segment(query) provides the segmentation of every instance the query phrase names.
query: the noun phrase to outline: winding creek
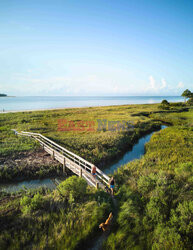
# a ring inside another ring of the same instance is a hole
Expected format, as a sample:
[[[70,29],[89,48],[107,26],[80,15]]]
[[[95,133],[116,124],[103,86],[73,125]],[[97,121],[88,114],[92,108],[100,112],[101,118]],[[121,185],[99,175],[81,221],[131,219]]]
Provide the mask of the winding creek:
[[[151,138],[153,134],[167,127],[168,126],[162,125],[160,130],[155,131],[150,133],[147,135],[140,138],[137,143],[133,146],[131,150],[127,151],[121,158],[115,161],[109,166],[102,171],[106,174],[111,174],[121,166],[126,164],[136,159],[140,159],[145,153],[145,144],[150,141]]]
[[[133,160],[138,159],[145,154],[145,143],[149,142],[149,141],[154,133],[159,132],[155,131],[139,139],[137,143],[133,146],[131,150],[127,151],[121,158],[115,161],[104,169],[102,170],[107,174],[111,174],[121,166]],[[55,184],[54,179],[48,178],[43,179],[29,180],[23,181],[19,181],[15,183],[7,184],[0,184],[0,189],[1,191],[12,192],[18,191],[22,189],[33,189],[41,187],[47,187],[51,189],[54,189],[56,185]],[[168,126],[162,125],[160,130],[159,131],[163,129],[167,127]]]

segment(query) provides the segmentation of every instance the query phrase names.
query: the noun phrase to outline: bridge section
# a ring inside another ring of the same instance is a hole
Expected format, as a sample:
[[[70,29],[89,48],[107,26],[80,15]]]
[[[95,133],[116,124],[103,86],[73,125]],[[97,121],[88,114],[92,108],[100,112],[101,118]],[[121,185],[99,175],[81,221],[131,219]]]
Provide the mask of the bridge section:
[[[60,162],[63,166],[63,170],[64,172],[66,168],[70,169],[73,173],[85,179],[90,186],[95,186],[93,187],[100,188],[104,189],[106,185],[107,187],[110,177],[105,174],[98,168],[96,166],[96,178],[92,176],[91,171],[94,165],[81,157],[64,148],[53,141],[42,135],[38,133],[25,132],[21,131],[22,132],[18,132],[15,130],[13,130],[17,135],[28,136],[33,138],[39,142],[42,146],[44,150],[48,153],[55,159]]]

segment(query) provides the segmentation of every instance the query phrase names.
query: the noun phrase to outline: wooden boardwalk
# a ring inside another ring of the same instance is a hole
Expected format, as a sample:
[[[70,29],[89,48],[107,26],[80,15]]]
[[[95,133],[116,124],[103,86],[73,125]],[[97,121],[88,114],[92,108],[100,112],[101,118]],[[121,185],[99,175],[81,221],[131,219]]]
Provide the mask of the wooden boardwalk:
[[[70,169],[73,173],[85,179],[90,186],[95,186],[93,187],[100,188],[104,189],[106,185],[107,187],[110,177],[105,174],[98,168],[96,166],[96,178],[92,177],[91,170],[94,165],[91,163],[85,160],[81,157],[73,153],[44,136],[38,133],[25,132],[21,131],[22,132],[18,132],[15,130],[13,130],[17,135],[28,136],[33,138],[39,142],[42,146],[44,150],[48,153],[55,159],[60,162],[63,166],[63,170],[65,173],[66,168]]]

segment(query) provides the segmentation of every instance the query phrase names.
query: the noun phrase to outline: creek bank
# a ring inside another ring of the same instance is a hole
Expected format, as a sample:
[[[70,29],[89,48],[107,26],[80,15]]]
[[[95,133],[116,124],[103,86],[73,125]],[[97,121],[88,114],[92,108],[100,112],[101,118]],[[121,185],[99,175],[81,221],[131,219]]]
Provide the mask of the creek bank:
[[[105,169],[104,172],[107,174],[113,174],[113,172],[123,165],[133,160],[138,159],[143,155],[145,154],[145,145],[151,138],[154,133],[161,130],[166,128],[168,126],[162,125],[161,124],[160,128],[148,134],[149,133],[146,134],[138,140],[137,144],[135,144],[132,148],[132,150],[130,150],[124,154],[123,154],[122,158],[117,161],[116,161]],[[103,244],[108,237],[111,231],[107,232],[102,232],[96,229],[96,233],[94,237],[86,243],[88,244],[83,247],[89,250],[98,250],[102,249]],[[114,200],[113,205],[113,209],[112,209],[114,217],[113,222],[111,229],[116,228],[116,220],[118,211],[118,207],[117,200],[114,199],[116,198],[111,198]]]
[[[1,189],[14,190],[18,190],[24,186],[28,188],[41,186],[47,186],[53,189],[53,183],[52,179],[56,177],[60,177],[64,175],[62,171],[61,164],[55,160],[47,153],[43,149],[39,148],[38,150],[27,152],[23,152],[12,158],[0,159],[0,180],[2,184]],[[115,157],[112,157],[108,164],[103,164],[101,168],[105,170],[114,169],[112,166],[117,159],[118,162],[118,167],[128,162],[122,162],[122,158],[125,153],[132,153],[132,149],[138,142],[142,138],[146,135],[148,135],[149,140],[151,136],[149,133],[152,133],[161,129],[160,123],[140,123],[136,125],[136,126],[134,131],[130,131],[126,134],[124,142],[124,147],[119,148],[119,154],[115,155]],[[67,171],[69,177],[72,173],[69,171]],[[111,173],[107,171],[107,174]]]
[[[113,174],[113,172],[117,170],[120,166],[124,165],[133,160],[138,159],[145,154],[145,144],[150,141],[151,138],[154,133],[159,131],[167,127],[166,125],[162,125],[159,129],[147,134],[142,137],[133,145],[131,149],[124,153],[121,158],[118,159],[113,162],[103,170],[105,174]]]
[[[122,140],[116,145],[116,150],[115,150],[105,158],[101,159],[101,161],[97,163],[95,163],[97,166],[103,170],[104,169],[115,161],[121,158],[127,151],[132,150],[132,147],[137,143],[139,139],[153,132],[160,130],[163,123],[160,121],[153,121],[155,122],[149,121],[151,122],[142,123],[140,122],[136,124],[134,129],[133,131],[131,130],[127,132],[124,132],[124,136]]]
[[[51,177],[55,177],[61,175],[62,170],[61,165],[42,149],[40,147],[40,149],[33,151],[31,151],[23,152],[12,158],[11,157],[7,157],[4,159],[0,158],[0,182],[3,183],[9,183],[15,181],[21,181],[42,178]]]

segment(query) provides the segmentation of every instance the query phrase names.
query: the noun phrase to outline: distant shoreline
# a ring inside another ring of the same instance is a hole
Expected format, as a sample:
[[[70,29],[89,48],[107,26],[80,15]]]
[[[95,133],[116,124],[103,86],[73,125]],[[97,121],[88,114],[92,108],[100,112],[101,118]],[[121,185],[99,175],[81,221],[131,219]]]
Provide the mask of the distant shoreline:
[[[0,99],[0,113],[5,113],[28,112],[40,111],[55,110],[59,110],[63,109],[80,108],[113,106],[130,105],[136,105],[141,104],[141,105],[161,103],[165,99],[171,103],[178,102],[184,102],[180,96],[154,96],[156,97],[151,96],[147,96],[143,97],[139,96],[119,96],[115,97],[111,96],[105,97],[89,97],[91,96],[85,97],[64,97],[66,96],[56,97],[27,97],[7,96],[8,98],[4,98]]]
[[[41,109],[25,110],[16,110],[4,111],[0,110],[0,114],[12,113],[25,112],[31,112],[46,111],[61,110],[72,109],[76,109],[93,108],[107,107],[118,106],[125,106],[142,105],[157,105],[161,103],[145,103],[143,104],[119,104],[109,105],[91,106],[75,107],[65,107],[53,108]],[[179,103],[177,102],[171,102],[174,103]]]
[[[42,109],[26,110],[19,110],[3,111],[5,112],[1,111],[0,110],[0,114],[6,113],[10,113],[25,112],[30,112],[45,111],[59,110],[68,109],[78,109],[89,108],[104,107],[119,106],[123,106],[138,105],[151,105],[160,104],[158,103],[153,103],[151,104],[122,104],[124,105],[119,104],[115,105],[111,105],[103,106],[104,105],[96,106],[92,106],[76,107],[69,107],[53,108]]]
[[[48,111],[57,110],[68,109],[83,108],[91,108],[88,106],[84,106],[86,107],[70,107],[52,108],[42,109],[26,110],[16,110],[4,111],[0,111],[0,114],[6,113],[10,113],[25,112],[29,112],[44,111]],[[98,107],[103,107],[101,106],[95,106]],[[127,105],[131,105],[133,104],[129,104]],[[120,106],[122,105],[118,105],[116,106]],[[110,106],[112,106],[111,104]]]
[[[15,96],[0,96],[0,97],[4,98],[7,97],[5,98],[10,97],[17,97]]]

